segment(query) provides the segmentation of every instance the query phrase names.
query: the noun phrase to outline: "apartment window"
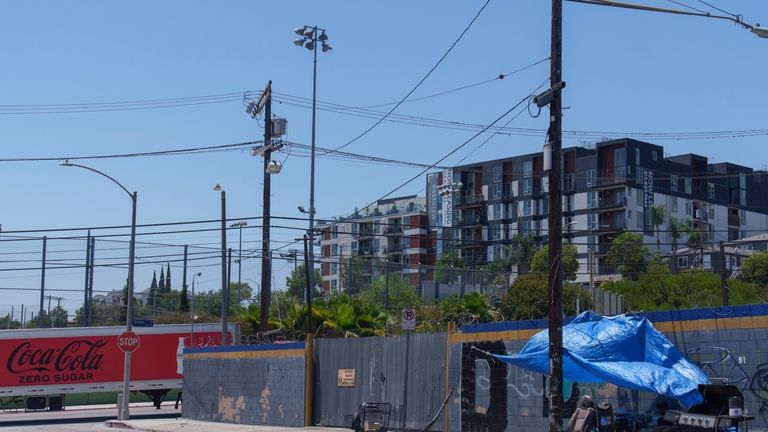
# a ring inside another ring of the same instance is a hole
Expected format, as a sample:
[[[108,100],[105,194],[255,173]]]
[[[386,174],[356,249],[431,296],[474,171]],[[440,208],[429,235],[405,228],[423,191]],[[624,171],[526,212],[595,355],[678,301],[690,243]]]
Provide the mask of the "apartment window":
[[[747,223],[747,214],[746,210],[742,209],[740,210],[739,211],[740,225],[746,225]]]
[[[714,239],[715,233],[715,229],[714,224],[710,223],[708,226],[709,240]]]
[[[497,166],[493,167],[493,182],[497,183],[502,181],[502,166]]]
[[[636,182],[640,184],[644,183],[643,182],[644,170],[644,168],[638,166],[636,169]]]
[[[741,230],[740,233],[740,237],[738,237],[742,239],[747,237],[748,236],[748,232],[744,230]]]
[[[706,254],[704,255],[703,256],[703,268],[706,269],[711,269],[711,256],[710,254]]]
[[[332,244],[331,249],[331,256],[337,256],[338,254],[338,244]]]
[[[353,241],[351,244],[351,248],[352,254],[355,254],[357,252],[358,248],[358,243]]]
[[[684,192],[687,194],[691,194],[692,192],[692,185],[691,178],[689,177],[684,177]]]
[[[670,190],[673,191],[677,191],[678,189],[678,176],[674,174],[671,174],[670,177]]]
[[[338,273],[338,263],[334,262],[332,263],[331,264],[331,274],[334,275]]]
[[[532,178],[524,178],[523,181],[523,190],[522,194],[524,195],[528,195],[532,193]]]
[[[500,183],[493,183],[492,188],[492,199],[500,199],[502,195],[502,184]]]
[[[597,227],[597,214],[593,213],[588,213],[587,216],[587,226],[590,230]]]
[[[530,216],[532,213],[532,200],[527,200],[523,201],[523,216]]]
[[[374,239],[372,243],[373,247],[371,253],[374,254],[378,253],[380,250],[380,239]]]
[[[644,213],[639,211],[637,212],[636,213],[636,228],[641,229],[645,228],[644,227]]]
[[[745,189],[741,189],[740,192],[740,205],[745,206],[747,205],[747,196],[746,191]]]
[[[657,161],[658,159],[658,152],[654,150],[653,152],[652,150],[652,159],[653,161]]]
[[[373,233],[375,234],[379,234],[381,230],[381,225],[379,221],[378,220],[373,222]]]
[[[678,268],[688,268],[689,266],[688,257],[686,256],[679,256],[681,257],[677,257],[677,264]]]
[[[533,162],[531,161],[524,161],[523,164],[523,177],[526,178],[532,177],[533,171]]]
[[[573,208],[574,199],[572,195],[567,195],[563,197],[564,205],[564,211],[569,212],[574,211]]]
[[[638,190],[636,194],[636,202],[637,206],[643,206],[644,195],[644,191],[640,190]]]
[[[588,193],[587,191],[587,208],[596,208],[597,206],[597,192],[593,191],[589,191]]]
[[[529,233],[533,231],[532,230],[533,225],[531,220],[526,220],[521,222],[521,235],[525,235]]]
[[[686,216],[691,216],[692,214],[692,205],[690,200],[686,200],[685,205],[685,212]]]
[[[565,174],[562,178],[562,183],[563,191],[566,192],[573,191],[574,189],[573,174]]]
[[[590,169],[586,171],[586,186],[589,187],[596,185],[596,170],[594,169]]]
[[[715,217],[715,206],[713,205],[709,205],[708,208],[708,219],[711,221],[713,221]]]
[[[677,197],[670,197],[670,211],[673,212],[677,212],[678,210],[678,201]]]
[[[640,150],[639,148],[635,148],[635,156],[636,162],[635,160],[635,165],[640,165]]]
[[[709,182],[707,183],[708,191],[708,198],[713,200],[714,198],[715,200],[715,187],[714,183]]]
[[[351,226],[351,231],[353,235],[357,234],[358,232],[358,224],[356,223],[352,223]]]
[[[331,229],[331,238],[334,239],[338,238],[338,225],[334,225]]]
[[[335,279],[330,281],[330,287],[331,291],[338,291],[338,281]]]
[[[501,228],[501,224],[494,224],[492,227],[492,232],[493,240],[500,240],[501,238],[501,232],[502,232]]]
[[[494,204],[493,205],[493,219],[497,219],[495,220],[501,219],[501,214],[502,206],[500,203],[496,203]]]

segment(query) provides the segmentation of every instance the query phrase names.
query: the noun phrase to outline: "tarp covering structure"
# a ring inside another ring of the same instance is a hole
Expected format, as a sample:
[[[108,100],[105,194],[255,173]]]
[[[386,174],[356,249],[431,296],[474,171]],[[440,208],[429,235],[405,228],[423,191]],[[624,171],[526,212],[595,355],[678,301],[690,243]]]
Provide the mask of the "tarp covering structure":
[[[606,317],[587,311],[578,316],[563,328],[563,378],[580,382],[609,382],[623,388],[652,392],[679,400],[688,408],[704,401],[696,386],[707,383],[707,376],[699,367],[687,360],[679,350],[645,318],[625,315]],[[492,356],[506,363],[545,374],[549,374],[548,330],[543,330],[532,337],[518,354]]]

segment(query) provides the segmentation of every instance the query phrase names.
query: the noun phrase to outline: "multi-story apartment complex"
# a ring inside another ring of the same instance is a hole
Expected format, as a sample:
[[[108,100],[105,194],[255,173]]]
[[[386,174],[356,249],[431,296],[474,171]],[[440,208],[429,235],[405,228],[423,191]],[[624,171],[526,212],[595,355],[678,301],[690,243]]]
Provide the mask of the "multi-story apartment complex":
[[[350,282],[341,277],[342,266],[347,265],[352,257],[360,265],[363,285],[367,285],[377,278],[386,274],[400,274],[416,287],[423,280],[430,280],[436,252],[435,231],[428,228],[424,197],[409,196],[380,200],[374,205],[356,211],[348,217],[318,227],[322,232],[321,249],[321,268],[324,291],[346,291]]]
[[[577,246],[580,262],[579,281],[587,281],[590,272],[608,274],[615,272],[605,257],[612,241],[623,232],[632,231],[641,234],[651,250],[656,248],[656,227],[649,222],[650,207],[663,205],[667,214],[702,232],[706,242],[734,240],[768,230],[768,173],[725,162],[711,164],[705,156],[690,154],[667,157],[662,146],[629,139],[619,139],[597,143],[592,148],[574,147],[563,149],[563,216],[564,238]],[[438,254],[450,249],[459,251],[466,266],[478,266],[505,255],[514,235],[532,233],[538,242],[545,242],[547,237],[548,183],[541,152],[455,167],[427,176],[427,208],[430,225],[436,227]],[[657,229],[662,252],[670,250],[673,242],[665,222]],[[597,257],[592,269],[587,262],[591,252]]]

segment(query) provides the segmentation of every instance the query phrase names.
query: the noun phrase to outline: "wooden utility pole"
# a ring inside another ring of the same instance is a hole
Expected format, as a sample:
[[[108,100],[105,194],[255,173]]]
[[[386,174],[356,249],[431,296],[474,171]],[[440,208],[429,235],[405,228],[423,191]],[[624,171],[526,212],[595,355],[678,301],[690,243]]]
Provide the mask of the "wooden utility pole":
[[[551,55],[550,90],[554,92],[550,106],[549,142],[551,149],[551,168],[549,174],[548,261],[549,265],[548,280],[549,295],[548,324],[550,371],[549,394],[549,432],[559,432],[562,428],[563,390],[562,386],[563,374],[562,344],[562,275],[561,257],[562,247],[562,193],[561,188],[562,154],[562,99],[561,95],[562,77],[562,0],[552,0]]]
[[[263,195],[262,238],[261,280],[260,295],[260,331],[268,331],[268,317],[270,304],[271,284],[271,263],[270,240],[270,207],[271,185],[271,175],[268,170],[271,157],[272,144],[271,141],[272,137],[271,88],[271,79],[262,93],[260,102],[263,101],[264,111],[264,142],[263,165]]]

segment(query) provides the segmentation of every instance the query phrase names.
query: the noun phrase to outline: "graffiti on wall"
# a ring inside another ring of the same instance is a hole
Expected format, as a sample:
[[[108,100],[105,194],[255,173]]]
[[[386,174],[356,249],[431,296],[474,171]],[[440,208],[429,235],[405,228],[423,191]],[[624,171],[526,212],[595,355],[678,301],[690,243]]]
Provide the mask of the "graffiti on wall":
[[[487,358],[486,354],[471,348],[476,347],[483,351],[496,354],[506,354],[506,347],[501,341],[496,342],[479,343],[475,345],[467,344],[462,345],[461,378],[461,407],[462,431],[483,432],[505,431],[508,423],[507,414],[507,367],[505,363]]]
[[[754,404],[757,408],[752,412],[755,414],[763,417],[768,416],[768,362],[757,365],[757,369],[750,380],[749,387],[750,392],[754,395],[755,399]]]

